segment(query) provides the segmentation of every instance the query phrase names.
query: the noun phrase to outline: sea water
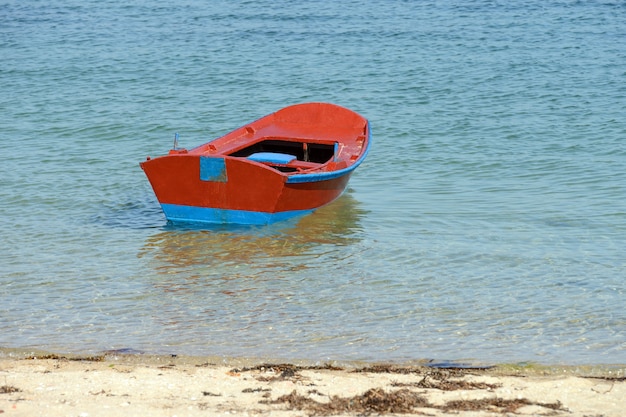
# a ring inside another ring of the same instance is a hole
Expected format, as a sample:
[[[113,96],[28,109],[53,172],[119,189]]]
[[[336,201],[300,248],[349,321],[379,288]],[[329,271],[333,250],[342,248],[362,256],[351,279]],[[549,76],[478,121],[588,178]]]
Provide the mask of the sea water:
[[[0,334],[0,347],[84,353],[124,348],[140,352],[286,359],[392,361],[433,360],[586,364],[626,364],[626,4],[622,1],[325,1],[128,1],[106,0],[7,1],[0,4]],[[168,152],[178,131],[181,147],[194,147],[284,106],[309,101],[332,102],[352,109],[370,119],[373,145],[365,163],[358,168],[342,198],[302,219],[265,227],[182,228],[167,224],[138,162]]]

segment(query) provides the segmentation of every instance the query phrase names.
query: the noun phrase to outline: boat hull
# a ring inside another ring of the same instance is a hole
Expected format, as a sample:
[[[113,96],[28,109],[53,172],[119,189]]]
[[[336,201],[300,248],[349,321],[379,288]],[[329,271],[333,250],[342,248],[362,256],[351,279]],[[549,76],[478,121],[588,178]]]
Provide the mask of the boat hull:
[[[229,223],[246,224],[267,224],[307,214],[339,197],[346,188],[351,172],[333,178],[304,182],[289,183],[288,179],[275,170],[265,166],[234,158],[208,158],[192,155],[172,155],[168,158],[159,158],[144,162],[142,166],[149,179],[166,217],[169,221],[178,222]],[[202,172],[207,170],[212,172],[208,174]],[[203,169],[201,165],[210,166]]]
[[[268,224],[307,214],[320,207],[333,201],[342,194],[361,155],[352,156],[352,161],[347,162],[340,157],[337,144],[332,148],[327,139],[317,142],[315,137],[305,135],[311,128],[306,126],[299,131],[289,124],[289,131],[292,136],[305,138],[278,141],[276,137],[280,127],[272,126],[272,137],[249,135],[223,141],[219,139],[192,150],[173,150],[167,155],[144,161],[141,166],[148,178],[165,215],[170,222],[181,222],[255,224]],[[258,152],[251,154],[252,150],[270,145],[275,147],[277,143],[296,149],[304,147],[303,155],[295,156],[269,152]],[[369,145],[369,131],[360,127],[361,149]],[[254,131],[262,129],[264,119],[261,119],[247,128]],[[329,152],[315,160],[316,148],[318,153]],[[311,147],[312,161],[309,157],[307,146]],[[242,145],[237,145],[236,140],[242,141]]]

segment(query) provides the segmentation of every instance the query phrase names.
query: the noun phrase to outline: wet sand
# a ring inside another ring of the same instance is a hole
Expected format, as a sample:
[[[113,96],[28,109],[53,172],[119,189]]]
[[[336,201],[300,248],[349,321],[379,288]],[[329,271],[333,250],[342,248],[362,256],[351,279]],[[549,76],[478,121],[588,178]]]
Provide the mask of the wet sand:
[[[499,366],[486,369],[438,368],[421,365],[367,364],[269,364],[254,360],[111,354],[89,357],[50,354],[30,355],[6,354],[0,357],[0,414],[11,416],[87,417],[121,415],[128,416],[250,416],[257,415],[290,416],[332,415],[351,416],[361,415],[494,416],[552,416],[623,417],[626,407],[626,367],[539,367]]]

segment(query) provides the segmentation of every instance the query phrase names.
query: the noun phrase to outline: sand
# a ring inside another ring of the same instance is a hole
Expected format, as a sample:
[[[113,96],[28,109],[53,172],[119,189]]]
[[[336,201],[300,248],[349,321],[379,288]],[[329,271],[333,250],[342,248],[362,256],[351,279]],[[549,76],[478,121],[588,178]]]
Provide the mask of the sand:
[[[501,366],[488,369],[441,369],[424,366],[355,364],[341,365],[264,364],[255,361],[134,355],[106,355],[93,357],[67,356],[46,354],[37,356],[0,355],[0,414],[4,416],[90,417],[105,416],[251,416],[260,415],[283,416],[337,415],[346,416],[369,415],[484,416],[540,416],[623,417],[626,413],[626,368],[562,368]]]

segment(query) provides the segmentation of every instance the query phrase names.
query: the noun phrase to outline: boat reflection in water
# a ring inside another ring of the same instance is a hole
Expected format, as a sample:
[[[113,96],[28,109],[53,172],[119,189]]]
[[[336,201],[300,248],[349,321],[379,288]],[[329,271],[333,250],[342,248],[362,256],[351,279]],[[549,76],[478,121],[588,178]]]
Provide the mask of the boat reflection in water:
[[[230,279],[240,277],[258,278],[265,276],[275,277],[288,273],[295,274],[298,270],[309,268],[313,262],[319,267],[324,257],[338,246],[343,247],[351,245],[360,239],[360,219],[365,213],[358,208],[358,202],[347,192],[334,202],[319,209],[310,215],[284,222],[263,226],[227,226],[221,225],[209,226],[203,225],[202,229],[184,228],[169,226],[163,231],[149,237],[139,257],[154,257],[149,264],[153,265],[157,273],[174,279],[168,280],[175,288],[184,285],[183,281],[213,278]]]
[[[328,205],[300,218],[265,226],[231,227],[216,227],[209,229],[186,229],[170,226],[148,238],[139,255],[143,264],[149,269],[139,280],[144,307],[142,311],[150,325],[149,344],[153,350],[199,355],[256,356],[276,359],[300,358],[305,346],[318,346],[330,324],[343,317],[346,298],[363,279],[363,257],[361,221],[365,213],[348,192]]]

